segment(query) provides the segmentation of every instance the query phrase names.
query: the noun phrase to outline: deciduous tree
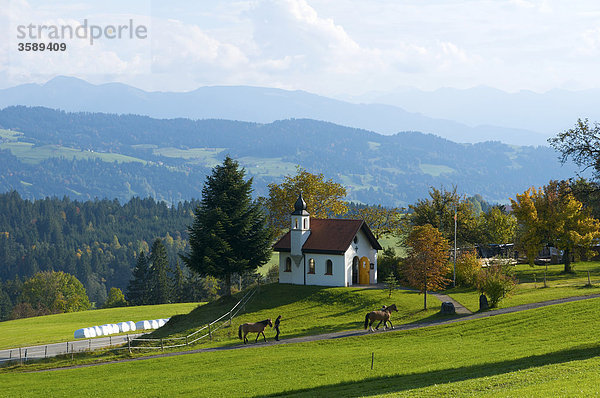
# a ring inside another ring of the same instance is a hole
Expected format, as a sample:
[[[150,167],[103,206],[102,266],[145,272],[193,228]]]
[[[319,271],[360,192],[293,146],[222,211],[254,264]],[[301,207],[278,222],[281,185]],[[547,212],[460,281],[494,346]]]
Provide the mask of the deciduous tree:
[[[439,230],[446,239],[450,241],[454,241],[454,216],[456,207],[457,221],[457,241],[459,245],[467,243],[479,243],[479,238],[477,228],[477,221],[472,204],[458,194],[455,186],[450,192],[444,188],[438,189],[431,187],[429,194],[430,198],[418,200],[416,204],[408,206],[413,212],[410,216],[410,226],[421,226],[429,224]]]
[[[316,218],[328,218],[337,215],[343,214],[347,211],[347,207],[344,201],[346,194],[346,189],[340,184],[330,179],[326,181],[323,174],[313,174],[298,166],[296,176],[289,175],[285,177],[283,182],[279,184],[269,184],[269,196],[267,200],[267,205],[269,212],[269,218],[272,225],[279,230],[289,228],[289,217],[294,209],[294,204],[300,191],[312,216]]]
[[[21,302],[30,304],[33,309],[37,311],[47,311],[51,313],[57,313],[81,311],[89,309],[91,305],[87,295],[85,289],[79,280],[72,275],[63,272],[46,271],[38,273],[24,283],[20,299]]]
[[[449,252],[449,246],[448,242],[437,229],[429,224],[414,227],[406,238],[405,243],[408,255],[404,267],[404,274],[410,286],[414,287],[424,294],[424,309],[427,309],[427,291],[430,290],[436,291],[445,287],[449,281],[446,277],[449,271],[449,264],[448,260]]]
[[[203,276],[214,276],[225,281],[225,295],[231,295],[231,275],[236,274],[241,275],[248,271],[253,271],[270,260],[271,254],[272,234],[267,226],[266,217],[258,203],[251,198],[252,188],[252,179],[245,181],[245,170],[239,168],[239,164],[227,156],[223,164],[215,167],[211,175],[207,177],[202,193],[202,201],[196,210],[193,224],[189,230],[190,252],[182,256],[184,263],[191,269]]]
[[[127,302],[123,293],[120,288],[112,287],[109,292],[108,297],[106,301],[102,307],[107,308],[122,307],[127,306]]]
[[[591,168],[594,170],[596,180],[600,177],[600,124],[596,122],[592,126],[587,118],[585,119],[579,119],[574,127],[558,134],[557,136],[548,140],[551,146],[561,153],[560,159],[563,163],[570,159],[577,165],[585,170]]]
[[[352,207],[345,215],[346,218],[353,219],[360,219],[365,221],[377,239],[385,235],[396,235],[400,232],[405,221],[405,210],[400,208],[389,208],[379,205],[375,206]]]
[[[518,233],[520,245],[526,250],[530,265],[539,251],[544,244],[549,244],[564,251],[564,272],[572,272],[571,255],[588,251],[596,238],[600,237],[600,225],[573,195],[567,181],[552,181],[542,189],[531,188],[522,195],[518,195],[516,200],[511,199],[513,211],[518,221]]]

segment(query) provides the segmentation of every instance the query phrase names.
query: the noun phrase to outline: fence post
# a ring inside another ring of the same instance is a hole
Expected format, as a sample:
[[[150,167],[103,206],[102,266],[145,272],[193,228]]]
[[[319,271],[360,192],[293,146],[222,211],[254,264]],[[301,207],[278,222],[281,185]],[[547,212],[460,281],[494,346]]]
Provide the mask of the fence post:
[[[127,341],[129,354],[131,354],[131,350],[130,339],[129,335],[127,335]]]
[[[19,348],[19,359],[21,366],[22,364],[22,350],[20,346]]]
[[[91,353],[91,339],[89,339],[89,345],[88,349]]]
[[[160,339],[161,351],[164,351],[163,340],[163,338]]]
[[[26,362],[27,360],[28,350],[26,347],[25,352],[25,357],[24,358]]]
[[[233,325],[232,324],[232,312],[230,309],[229,314],[229,326]]]
[[[44,357],[46,360],[47,356],[47,344],[45,347],[45,352]]]
[[[209,334],[209,338],[212,342],[212,338],[211,327],[210,322],[208,325]]]
[[[69,344],[67,341],[66,346],[66,352],[68,355],[69,351]]]
[[[12,350],[13,349],[9,350],[9,359],[12,359]]]
[[[187,334],[185,338],[186,340],[186,346],[188,346],[188,338]]]

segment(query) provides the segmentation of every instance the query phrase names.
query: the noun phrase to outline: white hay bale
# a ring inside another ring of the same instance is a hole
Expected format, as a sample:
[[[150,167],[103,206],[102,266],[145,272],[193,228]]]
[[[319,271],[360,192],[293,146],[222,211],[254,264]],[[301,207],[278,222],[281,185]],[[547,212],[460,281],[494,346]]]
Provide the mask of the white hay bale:
[[[136,329],[139,330],[147,330],[152,329],[152,327],[151,322],[147,320],[142,320],[144,321],[139,321],[135,323]]]
[[[108,324],[105,324],[100,326],[102,330],[103,335],[105,335],[105,336],[113,334],[113,332],[112,325]]]
[[[119,331],[121,333],[126,333],[130,331],[130,327],[128,322],[120,322],[116,325],[118,325]]]
[[[96,336],[96,332],[94,327],[89,327],[84,329],[84,333],[85,333],[87,338],[95,338]]]
[[[136,331],[136,324],[132,321],[127,321],[127,322],[129,326],[130,331]]]
[[[81,328],[83,329],[79,329],[74,332],[74,338],[78,339],[80,338],[84,338],[88,336],[85,336],[85,329]]]
[[[159,329],[160,327],[164,326],[165,322],[166,323],[164,319],[159,319],[157,320]]]
[[[150,321],[151,323],[151,328],[153,329],[157,329],[159,328],[158,321],[156,320],[152,320]]]
[[[120,333],[120,329],[118,325],[116,324],[111,324],[112,328],[113,334],[116,334]]]
[[[97,337],[99,337],[103,335],[103,333],[102,328],[99,326],[95,326],[93,327],[94,329]]]

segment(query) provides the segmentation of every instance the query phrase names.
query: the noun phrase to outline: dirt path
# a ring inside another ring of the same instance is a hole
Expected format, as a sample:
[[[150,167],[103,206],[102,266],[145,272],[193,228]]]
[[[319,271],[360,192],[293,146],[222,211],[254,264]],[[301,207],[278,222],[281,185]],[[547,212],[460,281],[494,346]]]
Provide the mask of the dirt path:
[[[176,352],[111,361],[99,363],[79,365],[35,371],[40,372],[52,371],[81,368],[111,364],[185,355],[207,352],[222,351],[240,349],[248,349],[267,346],[308,342],[323,340],[329,340],[348,337],[362,336],[377,333],[385,333],[417,329],[438,325],[443,325],[517,312],[559,304],[597,298],[600,297],[600,293],[594,295],[563,298],[543,302],[533,303],[478,313],[472,313],[469,315],[459,315],[455,318],[434,320],[427,322],[418,322],[396,326],[393,330],[370,332],[367,330],[354,330],[299,337],[276,341],[260,342],[255,344],[251,344],[199,349],[181,352]],[[446,301],[456,301],[445,299],[449,296],[443,295],[433,295]]]

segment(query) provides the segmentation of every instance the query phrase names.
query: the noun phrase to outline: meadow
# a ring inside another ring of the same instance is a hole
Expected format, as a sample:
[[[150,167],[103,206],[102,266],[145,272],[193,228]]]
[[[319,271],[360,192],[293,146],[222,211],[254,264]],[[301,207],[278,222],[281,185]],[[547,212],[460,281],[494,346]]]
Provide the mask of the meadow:
[[[239,344],[237,325],[248,322],[255,322],[270,318],[274,321],[278,315],[282,315],[282,339],[349,330],[363,329],[366,313],[390,304],[395,303],[400,311],[393,313],[392,320],[395,325],[435,319],[439,318],[439,302],[432,298],[432,307],[425,312],[422,308],[423,296],[415,292],[399,290],[394,291],[390,299],[387,291],[379,289],[347,288],[335,288],[278,284],[262,285],[255,297],[247,304],[245,309],[233,322],[232,327],[225,327],[213,334],[211,343],[202,345],[213,346],[232,345]],[[152,333],[151,337],[161,338],[185,336],[210,322],[230,309],[240,297],[240,294],[194,309],[189,315],[174,316],[168,324]],[[275,331],[268,330],[265,334],[271,340]],[[253,334],[252,341],[257,336]]]
[[[107,396],[130,395],[171,396],[176,395],[203,396],[386,396],[589,396],[597,394],[600,371],[600,344],[597,337],[600,332],[600,298],[581,301],[446,325],[431,326],[416,330],[398,331],[307,343],[275,345],[256,345],[246,349],[217,351],[38,373],[0,373],[0,396]],[[371,370],[372,354],[375,364]]]
[[[116,323],[122,321],[136,321],[149,319],[166,318],[179,314],[189,313],[201,303],[178,303],[149,306],[123,307],[118,308],[102,309],[51,315],[0,322],[0,349],[7,348],[15,348],[20,346],[46,344],[70,341],[74,340],[73,332],[80,328],[111,323]]]

